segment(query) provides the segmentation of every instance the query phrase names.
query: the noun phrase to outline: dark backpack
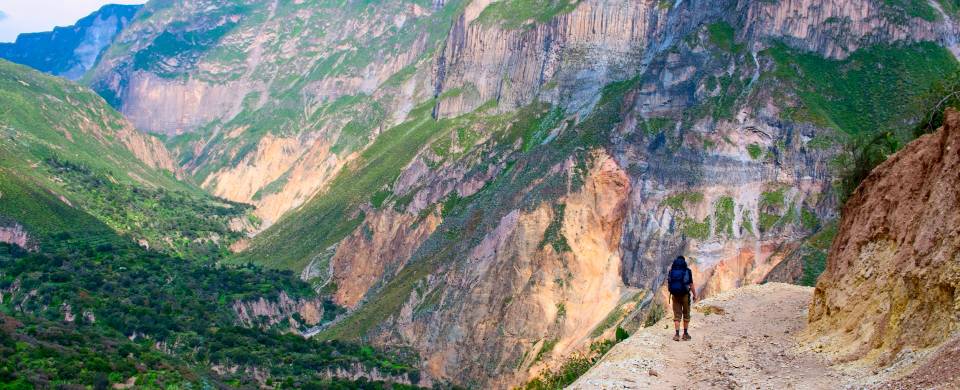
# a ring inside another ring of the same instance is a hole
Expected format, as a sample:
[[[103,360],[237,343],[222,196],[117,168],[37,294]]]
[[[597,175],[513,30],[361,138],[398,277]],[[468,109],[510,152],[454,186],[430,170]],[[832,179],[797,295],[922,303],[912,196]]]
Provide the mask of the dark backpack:
[[[692,281],[692,277],[689,276],[689,269],[683,268],[674,268],[669,271],[668,286],[669,292],[673,295],[683,295],[689,293],[689,285]]]

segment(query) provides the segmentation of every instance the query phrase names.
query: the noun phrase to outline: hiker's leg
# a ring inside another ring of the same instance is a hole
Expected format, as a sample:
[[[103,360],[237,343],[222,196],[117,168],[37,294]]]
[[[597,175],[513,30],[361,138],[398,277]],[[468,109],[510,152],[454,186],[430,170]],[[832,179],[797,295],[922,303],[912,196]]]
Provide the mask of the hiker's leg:
[[[675,333],[674,340],[679,341],[680,335],[680,323],[683,318],[682,301],[677,297],[671,295],[671,305],[673,310],[675,329]]]
[[[689,326],[690,319],[685,319],[683,322],[683,327],[684,333],[687,333]]]

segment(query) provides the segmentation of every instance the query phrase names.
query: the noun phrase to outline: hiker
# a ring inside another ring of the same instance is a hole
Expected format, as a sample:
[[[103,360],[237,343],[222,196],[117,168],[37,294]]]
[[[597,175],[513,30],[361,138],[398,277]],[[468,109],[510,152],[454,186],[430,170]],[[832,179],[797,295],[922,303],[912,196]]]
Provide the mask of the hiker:
[[[693,287],[692,272],[687,265],[686,260],[683,256],[678,256],[674,261],[668,275],[668,288],[674,315],[675,331],[674,341],[680,341],[681,337],[679,333],[681,318],[683,322],[683,334],[682,339],[686,341],[691,339],[688,330],[690,319],[690,306],[696,298],[696,293]]]

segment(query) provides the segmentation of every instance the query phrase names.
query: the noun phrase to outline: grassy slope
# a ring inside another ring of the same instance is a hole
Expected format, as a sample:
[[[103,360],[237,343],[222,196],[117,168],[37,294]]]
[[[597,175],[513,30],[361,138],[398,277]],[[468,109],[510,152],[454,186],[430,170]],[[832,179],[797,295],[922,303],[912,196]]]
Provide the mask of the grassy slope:
[[[246,206],[214,199],[195,186],[177,180],[171,172],[147,166],[119,141],[117,133],[130,125],[93,92],[70,82],[43,74],[22,66],[0,60],[0,163],[5,187],[12,193],[23,193],[22,187],[34,192],[43,191],[60,196],[113,229],[170,251],[179,256],[213,258],[223,256],[215,241],[222,239],[227,243],[241,236],[228,228],[229,220],[247,212]],[[35,212],[23,212],[24,208],[8,208],[0,214],[36,228],[35,234],[44,232],[50,216],[39,211],[55,211],[63,208],[64,202],[58,198]],[[4,204],[18,199],[7,197]]]
[[[877,45],[858,50],[842,61],[826,59],[814,54],[798,52],[780,44],[764,52],[775,60],[777,66],[772,75],[787,82],[802,101],[803,106],[786,112],[790,119],[813,122],[818,125],[834,128],[852,134],[873,132],[908,126],[919,110],[914,101],[935,82],[960,69],[957,61],[948,50],[932,43],[919,43],[902,46]]]
[[[42,180],[44,175],[32,165],[52,157],[65,159],[88,166],[97,171],[111,174],[114,179],[124,183],[156,186],[194,192],[199,190],[176,180],[171,172],[150,168],[144,164],[118,141],[116,134],[125,124],[125,120],[92,91],[68,81],[43,74],[23,66],[0,60],[0,143],[0,148],[9,158],[5,162],[8,166]]]
[[[486,7],[474,22],[484,25],[492,25],[496,24],[507,29],[514,29],[531,26],[535,23],[545,23],[551,20],[555,16],[573,11],[580,0],[502,0],[493,3]]]

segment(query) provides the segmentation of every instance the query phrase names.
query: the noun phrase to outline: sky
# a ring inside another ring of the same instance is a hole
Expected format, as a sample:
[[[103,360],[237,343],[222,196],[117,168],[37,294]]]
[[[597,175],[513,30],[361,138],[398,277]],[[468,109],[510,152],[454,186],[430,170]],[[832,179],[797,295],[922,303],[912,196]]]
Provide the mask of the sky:
[[[55,26],[66,26],[71,25],[81,18],[88,15],[106,4],[142,4],[146,0],[0,0],[0,42],[13,42],[19,33],[27,32],[50,31]]]

